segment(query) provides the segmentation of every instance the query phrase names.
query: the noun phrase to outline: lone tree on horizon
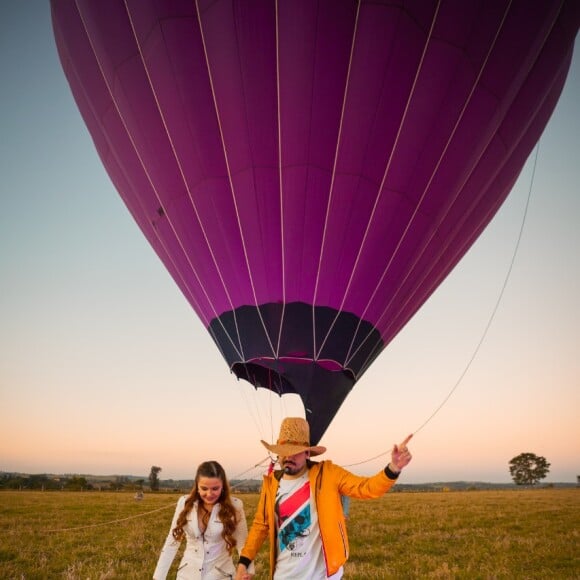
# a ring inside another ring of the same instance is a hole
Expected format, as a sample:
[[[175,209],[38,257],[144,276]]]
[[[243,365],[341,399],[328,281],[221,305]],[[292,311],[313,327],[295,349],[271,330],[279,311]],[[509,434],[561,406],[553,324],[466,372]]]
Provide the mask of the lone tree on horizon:
[[[160,483],[158,475],[162,470],[162,468],[158,466],[152,466],[150,472],[148,479],[150,483],[150,489],[153,491],[158,491]]]
[[[513,480],[516,485],[536,485],[540,480],[545,478],[549,472],[550,463],[544,457],[528,452],[519,455],[510,460],[509,465],[509,469]]]

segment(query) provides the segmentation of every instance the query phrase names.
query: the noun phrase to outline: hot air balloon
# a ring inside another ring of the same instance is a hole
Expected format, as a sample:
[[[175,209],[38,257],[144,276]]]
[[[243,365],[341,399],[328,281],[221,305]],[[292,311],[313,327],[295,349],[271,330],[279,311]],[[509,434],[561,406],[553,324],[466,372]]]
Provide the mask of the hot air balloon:
[[[414,0],[51,0],[55,39],[65,75],[103,164],[131,214],[212,337],[231,370],[239,378],[279,394],[296,393],[302,398],[314,443],[318,442],[353,386],[456,265],[500,208],[548,121],[563,88],[580,20],[578,0]]]

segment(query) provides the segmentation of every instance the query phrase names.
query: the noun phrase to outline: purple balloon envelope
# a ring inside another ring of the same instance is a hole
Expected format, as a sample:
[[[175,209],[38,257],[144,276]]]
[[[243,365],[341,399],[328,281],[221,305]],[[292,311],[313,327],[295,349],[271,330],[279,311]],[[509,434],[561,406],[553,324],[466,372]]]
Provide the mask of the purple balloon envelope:
[[[301,396],[311,428],[312,443],[316,445],[357,380],[447,276],[500,208],[548,121],[564,85],[580,20],[580,3],[576,0],[396,1],[274,0],[51,0],[56,43],[66,77],[105,168],[138,225],[202,321],[234,373],[256,386]]]

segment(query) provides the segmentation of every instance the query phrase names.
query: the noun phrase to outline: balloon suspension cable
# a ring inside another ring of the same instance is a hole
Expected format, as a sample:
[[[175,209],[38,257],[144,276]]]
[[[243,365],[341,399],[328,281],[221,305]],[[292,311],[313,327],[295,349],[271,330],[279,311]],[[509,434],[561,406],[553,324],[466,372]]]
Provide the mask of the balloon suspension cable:
[[[511,260],[502,286],[494,307],[480,339],[476,347],[465,368],[452,388],[437,408],[433,412],[414,432],[414,434],[419,432],[431,421],[447,402],[456,390],[462,381],[476,357],[485,339],[501,303],[509,280],[512,272],[523,234],[528,212],[535,176],[540,145],[538,141],[536,149],[530,182],[525,206],[521,224]]]
[[[122,518],[103,522],[84,525],[76,527],[62,528],[39,530],[38,531],[42,533],[49,533],[68,532],[96,528],[124,522],[147,516],[170,508],[175,508],[175,503],[173,502],[169,504],[156,509],[141,513]]]
[[[280,362],[279,355],[277,352],[275,359],[275,369],[272,370],[276,373],[277,381],[275,378],[274,384],[269,386],[271,391],[277,394],[279,400],[278,403],[278,407],[279,411],[284,412],[283,387],[283,377],[280,371]],[[272,404],[269,408],[270,416],[270,439],[273,439],[275,431],[272,410]],[[271,372],[269,375],[271,381]]]
[[[271,462],[272,460],[270,454],[263,459],[253,465],[244,471],[236,475],[232,479],[236,480],[253,470],[264,465],[267,462]],[[235,489],[240,486],[248,480],[248,478],[245,478],[240,481],[234,485],[230,485],[231,489]]]
[[[243,396],[243,388],[238,392],[240,392],[246,407],[248,413],[252,420],[257,432],[261,432],[260,419],[260,414],[256,397]],[[242,366],[246,376],[245,379],[255,390],[256,388],[255,377],[250,374],[246,362]],[[237,380],[240,381],[241,377],[237,376]],[[233,372],[231,368],[229,372]]]
[[[413,432],[413,436],[420,432],[438,413],[444,406],[455,392],[466,375],[471,365],[475,359],[485,339],[498,310],[512,272],[523,234],[524,227],[526,222],[534,181],[538,158],[539,154],[540,142],[538,142],[535,153],[528,193],[521,224],[511,260],[502,286],[494,307],[480,339],[474,350],[474,351],[467,364],[454,385],[442,401],[426,420]],[[370,462],[383,456],[389,453],[389,450],[362,461],[342,466],[345,467],[350,467]]]
[[[90,524],[74,527],[40,530],[40,532],[49,533],[69,532],[95,528],[121,523],[147,516],[151,514],[166,510],[170,508],[175,508],[175,503],[171,502],[170,504],[145,512],[118,519],[110,520],[103,522]],[[236,480],[250,471],[263,465],[268,461],[272,461],[270,454],[268,456],[244,471],[232,478]],[[234,489],[242,485],[248,479],[243,479],[236,484],[230,486],[230,489]]]
[[[375,460],[391,452],[388,450],[367,459],[357,462],[344,465],[341,466],[344,467],[351,467],[361,465]]]

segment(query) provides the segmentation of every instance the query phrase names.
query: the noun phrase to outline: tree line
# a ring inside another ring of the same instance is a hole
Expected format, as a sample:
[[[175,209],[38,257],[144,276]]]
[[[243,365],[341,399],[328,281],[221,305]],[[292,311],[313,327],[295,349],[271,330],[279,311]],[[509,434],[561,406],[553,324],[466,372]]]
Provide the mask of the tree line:
[[[78,475],[64,476],[50,476],[46,474],[38,474],[28,475],[9,473],[1,473],[0,478],[0,490],[4,489],[21,490],[63,490],[74,491],[97,490],[131,491],[144,489],[145,478],[140,479],[130,478],[126,476],[116,476],[110,480],[88,481],[86,477]],[[520,454],[509,461],[509,470],[515,485],[534,486],[547,476],[551,464],[543,457],[529,452]],[[175,491],[180,491],[183,487],[190,488],[190,482],[167,480],[162,482],[159,477],[162,467],[152,465],[147,480],[151,491],[159,491],[161,487]]]
[[[120,491],[143,490],[144,479],[131,480],[128,476],[117,476],[110,480],[89,481],[85,476],[76,475],[64,476],[57,476],[45,474],[26,474],[4,473],[0,475],[0,490],[5,489],[16,490],[75,491],[108,490]]]

